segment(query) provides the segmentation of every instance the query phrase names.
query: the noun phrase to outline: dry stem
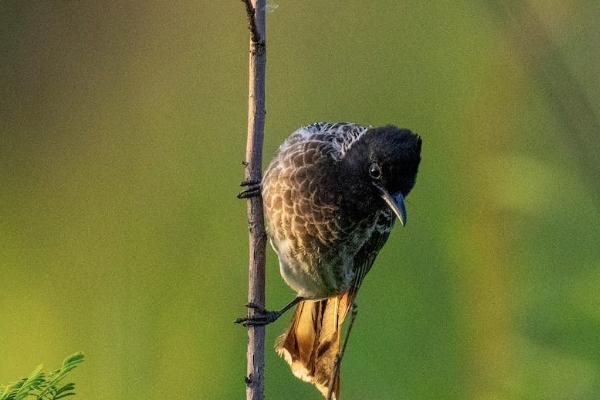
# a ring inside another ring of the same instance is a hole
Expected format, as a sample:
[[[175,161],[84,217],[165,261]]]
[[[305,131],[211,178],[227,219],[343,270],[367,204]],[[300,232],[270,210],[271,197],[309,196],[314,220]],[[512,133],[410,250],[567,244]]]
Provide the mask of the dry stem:
[[[250,34],[249,69],[248,124],[245,166],[245,181],[261,182],[261,169],[265,114],[265,67],[266,63],[265,46],[265,0],[243,0],[246,6]],[[249,231],[249,277],[248,302],[264,308],[265,302],[265,250],[266,236],[264,227],[262,197],[251,197],[247,202],[247,208]],[[264,326],[250,326],[248,330],[246,391],[246,400],[264,400],[264,354],[265,332]],[[251,309],[248,313],[256,312]]]

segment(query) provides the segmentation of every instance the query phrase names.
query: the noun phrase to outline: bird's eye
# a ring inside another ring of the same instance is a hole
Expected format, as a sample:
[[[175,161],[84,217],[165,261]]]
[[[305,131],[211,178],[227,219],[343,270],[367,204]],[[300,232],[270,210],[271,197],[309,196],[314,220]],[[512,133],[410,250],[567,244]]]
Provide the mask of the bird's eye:
[[[381,170],[380,166],[376,163],[372,163],[369,167],[369,172],[370,176],[374,179],[380,179],[381,177]]]

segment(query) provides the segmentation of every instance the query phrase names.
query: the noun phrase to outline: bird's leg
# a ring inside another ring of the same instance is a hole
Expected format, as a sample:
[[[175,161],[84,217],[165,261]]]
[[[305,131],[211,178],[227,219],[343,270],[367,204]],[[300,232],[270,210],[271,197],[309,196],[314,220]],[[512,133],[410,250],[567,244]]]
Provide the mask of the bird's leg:
[[[332,400],[333,388],[335,381],[335,377],[338,375],[341,364],[342,359],[345,352],[349,337],[354,323],[357,315],[357,304],[353,302],[351,306],[351,314],[350,321],[348,327],[341,350],[338,354],[335,359],[333,372],[331,376],[328,391],[327,400]]]
[[[238,199],[242,199],[246,198],[257,197],[261,195],[261,181],[251,180],[246,180],[241,182],[240,186],[247,188],[240,192],[237,196]]]
[[[249,303],[246,306],[256,311],[256,315],[237,318],[234,323],[243,325],[247,327],[250,326],[255,326],[266,325],[271,323],[275,321],[288,310],[298,303],[304,299],[301,297],[297,297],[294,299],[284,307],[277,311],[268,311],[263,308],[256,305],[257,304]]]

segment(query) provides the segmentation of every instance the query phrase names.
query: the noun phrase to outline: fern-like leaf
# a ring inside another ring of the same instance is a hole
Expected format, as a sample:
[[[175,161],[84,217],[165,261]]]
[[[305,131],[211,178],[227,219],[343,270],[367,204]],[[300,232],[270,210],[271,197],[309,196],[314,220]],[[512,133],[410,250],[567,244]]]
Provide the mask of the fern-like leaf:
[[[39,365],[27,378],[24,378],[17,382],[11,385],[8,385],[3,395],[2,400],[23,400],[33,392],[41,387],[45,382],[45,375],[42,371],[43,366]]]
[[[74,388],[75,390],[75,386],[73,383],[69,383],[56,390],[50,400],[58,400],[65,397],[75,395]]]
[[[77,353],[64,360],[61,368],[55,371],[49,375],[47,380],[47,384],[43,390],[37,395],[39,400],[52,400],[57,398],[51,395],[51,390],[61,390],[57,388],[58,383],[71,371],[79,364],[84,361],[84,357],[83,353]],[[67,386],[69,386],[65,384],[61,389]],[[74,388],[74,383],[73,386],[72,391]]]
[[[59,387],[59,384],[65,377],[68,374],[82,362],[84,361],[84,355],[81,353],[77,353],[64,360],[62,366],[58,369],[50,373],[43,373],[41,365],[37,368],[26,378],[24,378],[15,383],[7,385],[0,385],[0,400],[24,400],[30,397],[36,400],[57,400],[74,395],[75,383],[69,383]]]

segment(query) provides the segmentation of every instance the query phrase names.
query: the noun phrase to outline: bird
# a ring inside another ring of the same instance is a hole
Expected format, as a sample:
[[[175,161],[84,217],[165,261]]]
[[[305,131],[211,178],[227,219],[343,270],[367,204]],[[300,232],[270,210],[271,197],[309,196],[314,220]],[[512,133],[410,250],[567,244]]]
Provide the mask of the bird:
[[[248,188],[237,196],[243,198],[262,195],[267,236],[278,258],[280,273],[284,280],[296,293],[296,297],[279,311],[268,311],[253,304],[247,305],[257,311],[255,315],[237,319],[236,322],[248,326],[269,324],[296,305],[290,326],[276,341],[275,350],[290,366],[295,376],[314,385],[327,398],[340,399],[340,372],[339,365],[345,344],[341,347],[342,324],[349,313],[356,317],[355,298],[377,255],[387,241],[396,219],[404,226],[407,221],[405,199],[414,186],[421,158],[422,138],[410,130],[391,125],[376,127],[344,122],[317,122],[296,130],[282,143],[260,182],[243,182]]]

